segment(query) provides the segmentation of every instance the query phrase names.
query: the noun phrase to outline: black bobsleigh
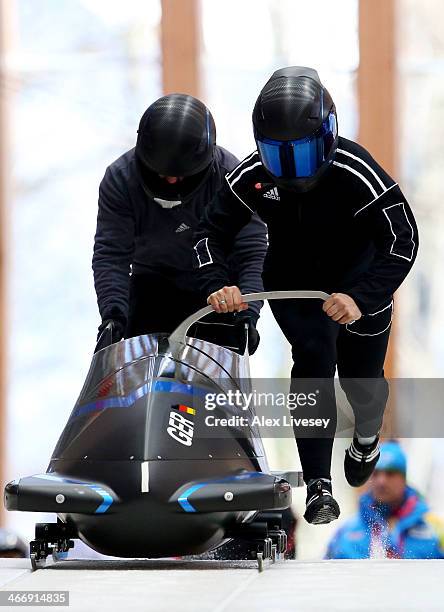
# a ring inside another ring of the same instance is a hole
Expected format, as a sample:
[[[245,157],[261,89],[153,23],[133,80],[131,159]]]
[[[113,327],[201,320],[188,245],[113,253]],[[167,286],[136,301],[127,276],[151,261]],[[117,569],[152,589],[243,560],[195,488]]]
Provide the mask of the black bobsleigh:
[[[57,523],[37,523],[35,538],[30,544],[32,568],[41,567],[50,553],[56,559],[64,558],[77,537],[99,553],[118,557],[145,558],[196,555],[212,550],[232,539],[250,542],[251,556],[256,556],[261,570],[264,559],[273,559],[286,549],[286,536],[276,517],[291,504],[291,487],[302,484],[300,472],[270,472],[259,433],[248,426],[227,428],[228,436],[212,437],[198,435],[206,414],[204,400],[207,393],[226,393],[237,389],[247,393],[250,382],[248,352],[243,355],[213,343],[185,336],[189,327],[213,309],[205,307],[187,319],[170,335],[155,334],[136,337],[112,344],[95,353],[82,391],[57,444],[46,472],[10,482],[5,487],[4,499],[7,510],[57,513]],[[327,299],[325,292],[269,292],[244,296],[245,302],[261,299],[310,298]],[[229,416],[241,407],[217,406],[214,415]]]

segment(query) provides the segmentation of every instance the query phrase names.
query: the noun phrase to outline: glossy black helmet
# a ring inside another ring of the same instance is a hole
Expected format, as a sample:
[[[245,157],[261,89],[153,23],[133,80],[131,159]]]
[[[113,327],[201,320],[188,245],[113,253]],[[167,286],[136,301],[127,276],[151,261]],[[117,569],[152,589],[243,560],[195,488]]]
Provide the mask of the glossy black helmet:
[[[209,166],[213,161],[216,138],[216,132],[214,120],[208,108],[199,100],[190,95],[182,94],[171,94],[160,98],[147,108],[140,121],[136,146],[136,158],[142,169],[164,176],[185,177],[197,174]]]
[[[299,191],[306,191],[314,187],[331,163],[336,152],[338,135],[336,110],[332,98],[321,82],[315,69],[303,67],[288,67],[276,71],[265,85],[256,102],[253,113],[253,122],[254,134],[262,164],[279,186]]]

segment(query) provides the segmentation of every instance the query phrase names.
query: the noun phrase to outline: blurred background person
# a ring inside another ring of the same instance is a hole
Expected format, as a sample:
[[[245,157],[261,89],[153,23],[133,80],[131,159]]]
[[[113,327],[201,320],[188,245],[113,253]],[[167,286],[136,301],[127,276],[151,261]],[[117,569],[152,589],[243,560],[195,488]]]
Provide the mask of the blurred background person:
[[[28,557],[29,549],[22,539],[11,530],[0,528],[0,558],[24,558]]]
[[[328,559],[353,558],[378,558],[383,557],[407,559],[421,559],[444,558],[444,523],[436,516],[429,512],[429,507],[420,493],[406,483],[407,462],[405,453],[397,441],[388,441],[380,446],[381,455],[370,481],[368,491],[359,498],[359,512],[344,524],[336,533],[329,544],[326,556]]]

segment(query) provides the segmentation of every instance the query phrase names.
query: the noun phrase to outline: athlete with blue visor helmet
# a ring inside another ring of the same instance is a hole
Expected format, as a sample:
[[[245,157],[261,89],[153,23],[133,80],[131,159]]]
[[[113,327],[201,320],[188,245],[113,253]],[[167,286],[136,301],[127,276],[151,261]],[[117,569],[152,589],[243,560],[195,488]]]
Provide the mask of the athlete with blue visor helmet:
[[[312,417],[328,416],[328,428],[323,431],[301,425],[293,425],[307,491],[305,518],[311,524],[327,523],[339,517],[339,506],[332,495],[331,458],[336,427],[335,372],[354,412],[355,424],[353,439],[345,454],[343,473],[351,486],[360,486],[369,479],[379,458],[379,435],[390,388],[384,377],[384,365],[393,314],[393,296],[413,265],[418,250],[418,234],[413,213],[397,182],[381,167],[364,147],[338,134],[336,111],[332,98],[313,68],[294,66],[277,70],[262,88],[253,111],[253,126],[257,149],[225,176],[225,184],[205,210],[194,238],[201,289],[216,312],[221,313],[244,310],[248,307],[236,286],[230,286],[225,263],[235,234],[256,212],[267,225],[269,244],[262,275],[265,290],[321,290],[331,295],[322,305],[316,300],[274,300],[269,303],[275,319],[292,348],[291,392],[318,392],[316,407],[297,408],[298,423],[309,422]]]

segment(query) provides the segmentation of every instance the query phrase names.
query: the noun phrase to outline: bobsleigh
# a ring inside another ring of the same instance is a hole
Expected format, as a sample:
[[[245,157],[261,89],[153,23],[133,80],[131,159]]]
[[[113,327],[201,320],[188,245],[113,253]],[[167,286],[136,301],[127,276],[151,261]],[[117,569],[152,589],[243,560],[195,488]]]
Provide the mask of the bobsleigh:
[[[242,354],[207,341],[187,336],[188,329],[213,309],[205,307],[184,321],[171,335],[159,334],[142,335],[111,344],[95,353],[83,388],[52,455],[47,471],[10,482],[5,487],[4,502],[8,511],[57,513],[57,523],[37,523],[34,540],[30,544],[32,569],[44,566],[47,557],[52,554],[54,560],[64,559],[77,537],[99,553],[116,557],[146,558],[197,555],[216,549],[231,540],[246,541],[261,570],[265,559],[274,560],[286,551],[286,535],[279,525],[279,512],[291,506],[291,487],[303,484],[300,472],[270,472],[259,432],[251,427],[226,427],[224,437],[204,435],[205,397],[208,393],[227,394],[230,390],[250,393],[249,352]],[[311,298],[326,299],[328,294],[313,291],[258,292],[244,296],[246,302],[265,299]],[[243,407],[218,406],[212,414],[230,416]]]

